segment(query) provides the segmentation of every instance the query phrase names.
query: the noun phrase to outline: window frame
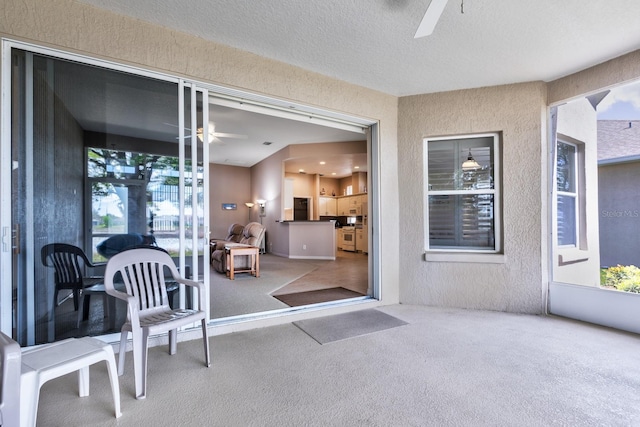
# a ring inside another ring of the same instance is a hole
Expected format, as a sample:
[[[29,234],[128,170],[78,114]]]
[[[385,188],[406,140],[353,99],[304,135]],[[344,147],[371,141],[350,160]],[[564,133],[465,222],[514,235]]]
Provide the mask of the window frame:
[[[447,261],[437,254],[442,254],[446,257],[458,254],[466,254],[479,256],[486,255],[496,256],[502,253],[501,185],[502,176],[501,171],[501,152],[500,148],[501,132],[486,132],[484,133],[466,134],[435,137],[427,137],[423,139],[423,170],[424,174],[423,181],[424,196],[423,200],[424,222],[424,248],[426,260]],[[493,196],[493,224],[494,242],[493,249],[487,248],[461,247],[431,247],[430,240],[430,231],[429,200],[430,196],[443,195],[476,195],[485,194]],[[491,173],[493,188],[481,189],[453,190],[431,190],[429,182],[429,143],[444,141],[463,141],[468,139],[489,138],[493,139],[492,147],[493,151],[493,169]],[[475,258],[468,258],[468,262],[474,262]]]
[[[556,192],[556,222],[555,226],[556,244],[559,248],[580,248],[581,238],[581,217],[582,209],[580,201],[581,182],[579,173],[580,163],[580,147],[578,143],[570,142],[565,138],[556,138],[556,148],[555,177],[554,184]],[[559,210],[558,205],[560,197],[568,197],[573,199],[574,205],[573,234],[576,237],[574,243],[564,244],[560,244],[560,231]],[[558,189],[558,146],[562,144],[573,147],[572,163],[573,161],[572,169],[573,191],[564,191]]]

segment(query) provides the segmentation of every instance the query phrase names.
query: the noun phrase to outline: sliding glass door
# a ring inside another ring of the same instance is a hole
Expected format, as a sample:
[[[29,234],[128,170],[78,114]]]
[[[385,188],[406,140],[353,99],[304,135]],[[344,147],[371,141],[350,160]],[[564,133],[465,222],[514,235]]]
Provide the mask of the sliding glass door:
[[[0,309],[1,329],[25,346],[60,340],[71,336],[100,335],[117,332],[124,317],[123,307],[117,307],[113,320],[98,299],[92,302],[86,316],[78,317],[77,299],[70,290],[56,290],[57,275],[45,259],[51,243],[63,243],[80,248],[97,267],[83,269],[83,274],[98,283],[108,257],[98,250],[102,242],[114,236],[125,236],[129,239],[149,237],[174,256],[183,274],[208,281],[208,260],[204,242],[208,240],[208,188],[207,147],[191,129],[206,128],[206,91],[180,80],[97,63],[88,59],[59,55],[4,41],[3,46],[3,125],[0,188],[3,201],[1,219],[2,235]],[[190,301],[182,290],[173,303],[184,307]]]

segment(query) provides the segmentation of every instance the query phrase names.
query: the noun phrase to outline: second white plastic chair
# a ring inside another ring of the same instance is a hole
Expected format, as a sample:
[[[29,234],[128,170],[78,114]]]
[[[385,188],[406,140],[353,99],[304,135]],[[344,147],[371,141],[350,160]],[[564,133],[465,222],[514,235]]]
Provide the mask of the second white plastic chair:
[[[209,347],[205,306],[205,284],[181,278],[171,257],[163,251],[152,249],[132,249],[115,255],[108,261],[105,273],[105,285],[107,293],[127,303],[127,319],[122,326],[118,369],[119,375],[123,375],[127,339],[129,330],[132,334],[136,399],[146,398],[148,336],[168,332],[170,354],[176,353],[177,328],[200,321],[202,329],[205,355],[205,365],[210,367]],[[166,290],[165,271],[171,272],[172,280],[198,290],[198,309],[171,309]]]

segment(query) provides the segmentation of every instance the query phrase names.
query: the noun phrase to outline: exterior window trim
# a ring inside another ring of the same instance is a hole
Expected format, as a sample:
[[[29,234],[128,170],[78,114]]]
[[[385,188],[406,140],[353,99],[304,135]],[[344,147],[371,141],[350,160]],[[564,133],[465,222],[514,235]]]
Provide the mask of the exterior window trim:
[[[424,174],[423,181],[424,195],[423,200],[424,222],[424,249],[426,261],[448,261],[491,262],[489,258],[496,258],[494,263],[504,263],[504,258],[502,254],[501,179],[501,154],[500,150],[501,132],[487,132],[474,134],[462,134],[440,137],[427,137],[423,139],[423,170]],[[430,233],[429,222],[429,195],[448,195],[471,194],[493,194],[494,245],[494,249],[454,248],[430,247],[429,237]],[[493,138],[494,163],[492,176],[493,180],[493,188],[481,190],[430,190],[428,169],[429,153],[428,147],[429,142],[436,141],[473,139],[487,137]],[[469,258],[470,255],[477,258]]]
[[[553,185],[554,193],[554,240],[557,248],[564,251],[574,249],[578,251],[584,251],[588,250],[587,226],[586,213],[586,202],[585,198],[586,192],[585,157],[585,143],[575,139],[558,133],[556,139],[554,150],[555,150],[554,173]],[[557,146],[561,143],[575,147],[575,156],[574,160],[575,164],[574,173],[575,193],[565,192],[557,190]],[[560,245],[559,241],[558,224],[557,218],[558,214],[558,197],[567,195],[575,197],[575,230],[576,240],[575,244]],[[568,257],[572,259],[576,257]]]
[[[556,182],[554,183],[556,186],[556,205],[560,197],[565,197],[573,199],[574,203],[574,217],[573,224],[575,239],[575,243],[567,244],[560,244],[559,239],[559,223],[556,221],[556,237],[558,248],[565,248],[580,247],[580,218],[581,218],[580,214],[582,210],[579,202],[580,186],[579,175],[578,171],[580,162],[579,161],[579,147],[577,143],[570,142],[565,139],[558,138],[556,142],[556,151],[561,143],[562,144],[574,147],[574,152],[572,156],[573,168],[571,179],[574,183],[574,187],[573,191],[564,191],[557,189],[558,174],[557,169],[558,167],[556,162]],[[556,215],[558,215],[558,209],[556,209]]]

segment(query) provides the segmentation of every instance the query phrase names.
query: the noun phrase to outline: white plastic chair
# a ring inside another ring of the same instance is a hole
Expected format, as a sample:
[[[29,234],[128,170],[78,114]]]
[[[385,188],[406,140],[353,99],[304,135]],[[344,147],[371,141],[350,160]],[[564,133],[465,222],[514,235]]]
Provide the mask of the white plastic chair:
[[[20,383],[21,361],[21,349],[18,343],[2,333],[0,333],[0,352],[1,366],[0,389],[0,425],[5,426],[18,426],[20,418]]]
[[[115,255],[108,261],[105,273],[105,287],[108,294],[127,302],[127,319],[122,327],[118,369],[119,374],[123,376],[127,337],[130,330],[132,337],[136,399],[146,398],[148,336],[168,331],[170,355],[176,354],[177,328],[190,324],[199,320],[202,328],[205,356],[205,366],[210,367],[209,347],[205,306],[205,284],[181,278],[171,257],[165,252],[159,250],[146,248],[129,250]],[[165,276],[166,269],[172,274],[172,280],[197,289],[199,309],[171,309],[166,291]]]
[[[121,417],[119,385],[113,350],[109,344],[90,337],[72,338],[22,351],[19,345],[9,337],[0,332],[0,353],[2,357],[2,366],[0,416],[1,426],[24,427],[32,427],[36,425],[36,421],[40,390],[43,384],[52,379],[77,371],[79,392],[80,397],[88,396],[90,388],[89,366],[100,361],[106,361],[108,369],[114,403],[115,417]]]

